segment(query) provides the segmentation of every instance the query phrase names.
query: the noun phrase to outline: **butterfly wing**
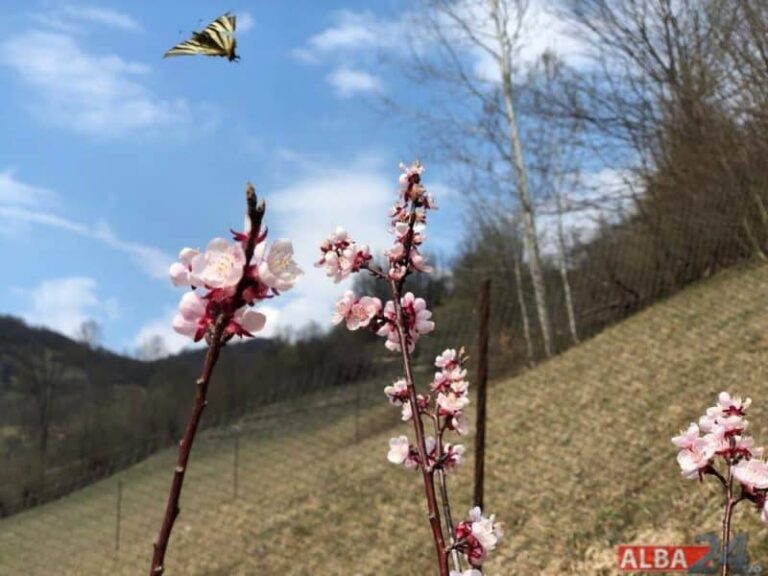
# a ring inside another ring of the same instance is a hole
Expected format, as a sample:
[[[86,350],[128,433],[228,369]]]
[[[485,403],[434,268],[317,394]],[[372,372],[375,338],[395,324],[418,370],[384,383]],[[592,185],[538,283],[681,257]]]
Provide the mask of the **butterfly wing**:
[[[192,38],[177,45],[170,49],[163,57],[183,55],[201,55],[226,57],[230,60],[235,60],[239,58],[235,52],[236,42],[234,36],[236,24],[235,16],[227,13],[208,25],[203,31],[193,33]]]

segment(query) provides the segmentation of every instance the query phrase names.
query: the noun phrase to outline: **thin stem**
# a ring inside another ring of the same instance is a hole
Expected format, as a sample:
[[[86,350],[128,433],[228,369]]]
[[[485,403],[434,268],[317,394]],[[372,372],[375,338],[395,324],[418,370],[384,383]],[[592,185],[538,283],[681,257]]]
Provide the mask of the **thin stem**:
[[[451,556],[456,571],[461,572],[461,566],[459,553],[455,548],[456,541],[455,536],[455,527],[453,522],[448,494],[445,469],[441,467],[436,469],[438,477],[438,483],[443,511],[443,515],[449,540]],[[439,409],[436,408],[434,416],[431,414],[435,430],[435,434],[437,441],[437,461],[440,462],[443,458],[443,439],[446,428],[445,421],[441,424],[440,420]]]
[[[196,392],[191,413],[182,439],[179,444],[179,452],[164,517],[154,548],[150,576],[161,576],[165,570],[165,556],[173,527],[180,512],[179,503],[188,462],[193,444],[203,412],[207,404],[207,394],[210,380],[224,342],[224,332],[235,310],[245,303],[243,293],[247,285],[246,274],[257,243],[261,238],[260,231],[265,209],[264,201],[258,202],[254,187],[249,183],[246,190],[247,212],[251,226],[245,246],[245,263],[243,271],[243,277],[238,284],[233,299],[234,304],[232,310],[223,310],[219,312],[212,330],[206,338],[209,346],[205,359],[203,370],[196,382]]]
[[[410,354],[408,350],[408,340],[404,314],[401,304],[400,287],[396,281],[390,279],[390,283],[396,314],[396,329],[399,341],[408,392],[413,415],[412,419],[416,438],[416,445],[421,465],[421,469],[427,503],[429,520],[433,535],[438,561],[441,576],[449,576],[447,557],[435,490],[434,481],[434,471],[427,466],[427,454],[423,423],[419,409],[417,396],[414,384]]]
[[[725,481],[726,502],[721,541],[721,576],[728,576],[728,554],[730,542],[731,530],[732,513],[735,506],[738,501],[733,498],[733,480],[732,469],[733,465],[732,458],[728,456],[727,461],[727,469]],[[731,452],[733,452],[735,445],[735,439],[731,436],[730,441]]]
[[[207,404],[206,396],[212,372],[218,358],[222,342],[223,330],[229,320],[223,313],[216,322],[213,335],[206,357],[203,371],[197,382],[196,393],[192,410],[184,435],[179,444],[179,453],[163,522],[159,534],[155,543],[150,576],[160,576],[165,572],[164,560],[171,533],[175,522],[180,512],[179,501],[191,450],[202,414]]]

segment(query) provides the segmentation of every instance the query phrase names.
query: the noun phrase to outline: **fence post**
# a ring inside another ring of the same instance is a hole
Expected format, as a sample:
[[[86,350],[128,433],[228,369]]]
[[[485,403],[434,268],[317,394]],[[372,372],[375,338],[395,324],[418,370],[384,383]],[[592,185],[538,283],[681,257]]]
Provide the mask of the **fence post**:
[[[477,389],[476,432],[475,445],[474,495],[473,500],[474,505],[483,508],[484,482],[484,462],[486,419],[486,406],[488,367],[488,350],[490,307],[490,293],[491,279],[485,279],[480,286],[479,305],[478,359],[476,383]]]
[[[123,484],[122,479],[118,479],[117,486],[116,513],[115,541],[115,551],[119,551],[120,547],[121,514],[122,508],[122,494]]]
[[[240,438],[239,433],[235,435],[234,455],[233,464],[233,495],[236,500],[238,496],[239,466],[239,452]]]

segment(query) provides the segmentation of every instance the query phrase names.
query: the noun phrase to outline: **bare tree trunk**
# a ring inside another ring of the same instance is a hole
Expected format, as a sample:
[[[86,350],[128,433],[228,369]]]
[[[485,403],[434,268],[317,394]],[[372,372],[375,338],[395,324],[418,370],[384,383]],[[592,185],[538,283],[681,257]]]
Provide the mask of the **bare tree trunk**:
[[[516,252],[513,258],[515,279],[518,298],[518,303],[520,308],[523,326],[523,332],[526,345],[527,357],[529,366],[534,366],[534,355],[529,323],[527,306],[524,293],[522,275],[520,267],[520,261]]]
[[[511,63],[512,43],[507,30],[507,17],[501,15],[499,9],[499,0],[488,0],[491,17],[494,23],[496,39],[499,45],[499,52],[497,56],[502,82],[502,94],[508,128],[508,135],[517,181],[518,198],[521,206],[528,264],[531,274],[538,318],[540,324],[545,353],[548,358],[552,355],[552,342],[550,322],[546,301],[546,291],[536,230],[534,208],[529,194],[527,175],[519,133],[513,99],[513,92]]]
[[[578,335],[570,284],[567,271],[567,256],[565,238],[562,219],[563,215],[562,197],[560,188],[562,181],[562,175],[558,174],[556,180],[555,196],[557,212],[557,243],[558,247],[560,275],[562,280],[565,299],[566,309],[568,317],[569,327],[574,344],[578,344],[580,340]]]

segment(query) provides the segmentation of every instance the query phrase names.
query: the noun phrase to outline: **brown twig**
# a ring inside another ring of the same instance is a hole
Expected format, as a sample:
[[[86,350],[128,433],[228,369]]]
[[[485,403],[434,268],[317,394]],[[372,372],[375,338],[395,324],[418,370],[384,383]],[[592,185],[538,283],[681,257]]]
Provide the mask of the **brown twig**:
[[[243,278],[237,285],[234,300],[234,307],[230,310],[221,310],[207,338],[209,346],[205,359],[203,370],[196,382],[196,392],[191,413],[182,439],[179,444],[179,452],[161,529],[155,542],[150,576],[161,576],[165,570],[165,557],[173,526],[180,512],[179,502],[192,447],[200,422],[202,414],[207,404],[207,394],[211,376],[224,342],[223,338],[225,329],[232,317],[235,310],[243,304],[243,292],[246,287],[245,272],[251,261],[258,238],[265,209],[264,201],[257,201],[255,190],[249,182],[246,193],[247,211],[251,226],[245,248],[245,262]]]

